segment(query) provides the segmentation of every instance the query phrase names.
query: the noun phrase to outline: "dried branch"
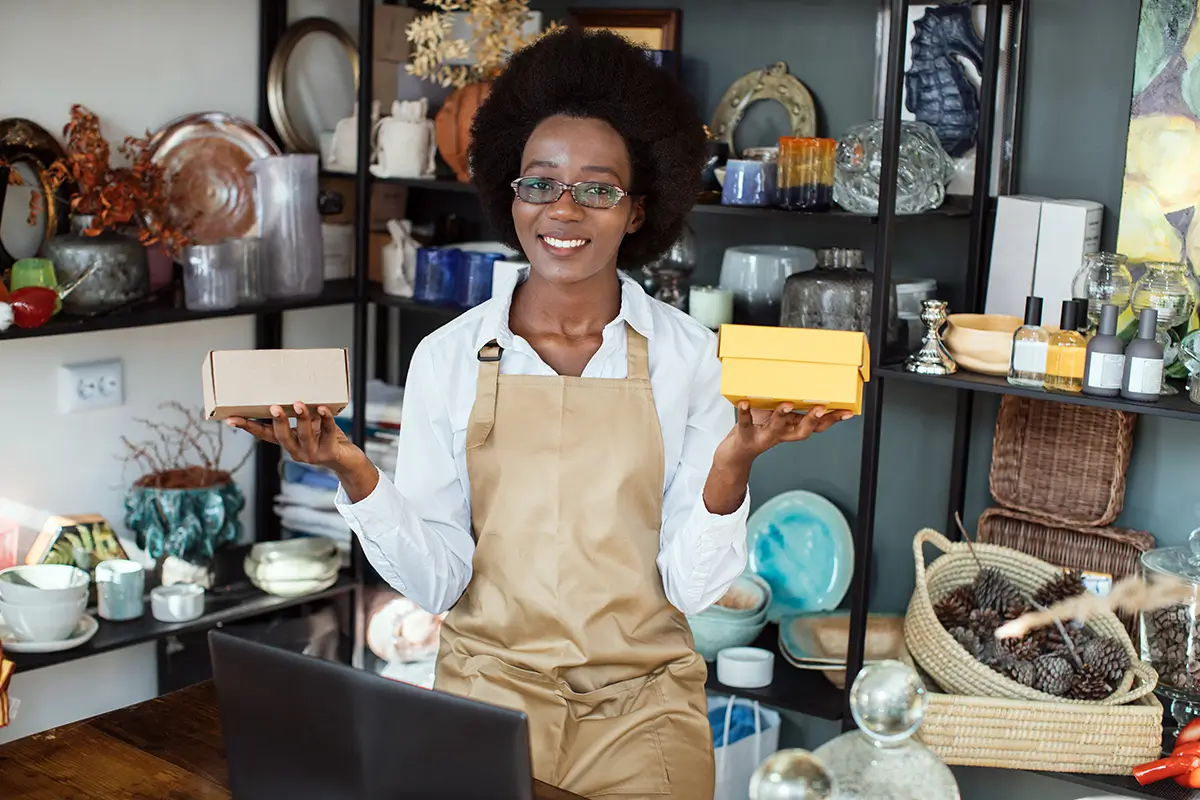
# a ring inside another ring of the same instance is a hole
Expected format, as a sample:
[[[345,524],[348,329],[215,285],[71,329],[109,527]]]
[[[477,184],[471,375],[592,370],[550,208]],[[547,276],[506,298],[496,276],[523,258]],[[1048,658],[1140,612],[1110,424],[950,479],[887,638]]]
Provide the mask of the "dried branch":
[[[162,488],[199,488],[230,480],[231,475],[243,467],[253,452],[253,447],[248,448],[244,455],[232,469],[223,469],[224,449],[224,431],[205,424],[203,417],[180,403],[172,401],[162,404],[159,408],[174,412],[183,418],[179,424],[136,418],[135,422],[145,427],[151,435],[147,441],[136,443],[125,437],[120,438],[127,452],[123,460],[126,464],[134,462],[145,471],[134,484]]]
[[[996,638],[1018,638],[1033,630],[1064,620],[1074,619],[1083,622],[1092,617],[1103,613],[1121,611],[1129,614],[1155,610],[1195,599],[1195,591],[1192,585],[1171,577],[1156,576],[1147,580],[1134,576],[1118,581],[1107,596],[1099,596],[1088,592],[1063,600],[1047,608],[1029,612],[1001,626],[996,632]]]

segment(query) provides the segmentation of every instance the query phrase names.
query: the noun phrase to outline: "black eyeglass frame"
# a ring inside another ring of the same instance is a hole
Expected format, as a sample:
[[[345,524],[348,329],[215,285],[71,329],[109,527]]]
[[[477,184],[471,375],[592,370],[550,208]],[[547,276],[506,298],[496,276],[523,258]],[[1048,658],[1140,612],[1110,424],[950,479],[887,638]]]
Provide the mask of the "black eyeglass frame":
[[[552,178],[537,176],[522,176],[512,181],[510,185],[518,199],[524,202],[536,205],[548,205],[558,202],[564,193],[569,192],[572,199],[577,205],[586,208],[600,210],[608,210],[617,206],[626,197],[633,197],[634,195],[618,186],[601,181],[583,181],[572,183],[566,183]],[[583,186],[602,186],[614,190],[617,194],[617,200],[610,206],[599,206],[583,203],[575,194],[575,189]],[[540,203],[522,198],[519,192],[519,186],[523,181],[537,180],[549,183],[557,188],[557,193],[553,198]]]

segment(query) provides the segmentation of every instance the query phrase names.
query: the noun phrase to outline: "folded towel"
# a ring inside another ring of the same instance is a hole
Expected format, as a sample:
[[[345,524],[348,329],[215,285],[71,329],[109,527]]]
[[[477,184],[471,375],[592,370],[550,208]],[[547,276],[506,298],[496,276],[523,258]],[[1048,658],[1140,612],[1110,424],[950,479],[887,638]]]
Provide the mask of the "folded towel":
[[[281,491],[275,498],[276,504],[295,505],[331,511],[335,511],[335,504],[336,490],[332,489],[316,487],[299,483],[283,482],[280,487]]]

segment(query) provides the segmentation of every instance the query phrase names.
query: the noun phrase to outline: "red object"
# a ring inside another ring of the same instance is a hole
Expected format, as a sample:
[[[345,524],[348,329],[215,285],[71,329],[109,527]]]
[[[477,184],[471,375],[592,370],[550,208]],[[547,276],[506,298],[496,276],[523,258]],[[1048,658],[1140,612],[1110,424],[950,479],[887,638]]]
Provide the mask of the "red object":
[[[55,290],[39,286],[28,286],[11,293],[8,301],[12,308],[14,325],[21,328],[35,328],[43,325],[50,320],[54,313],[59,296]]]
[[[1194,756],[1171,756],[1135,766],[1132,771],[1133,775],[1140,785],[1145,785],[1169,778],[1178,778],[1187,776],[1200,770],[1200,757]]]
[[[1181,729],[1175,741],[1175,746],[1191,742],[1200,741],[1200,718],[1196,718],[1191,721]]]
[[[1200,788],[1200,769],[1196,769],[1174,778],[1175,782],[1180,785],[1189,788]]]
[[[5,302],[7,299],[9,294],[2,280],[0,280],[0,302]]]
[[[1188,742],[1190,743],[1177,744],[1170,755],[1174,756],[1200,756],[1200,742]]]

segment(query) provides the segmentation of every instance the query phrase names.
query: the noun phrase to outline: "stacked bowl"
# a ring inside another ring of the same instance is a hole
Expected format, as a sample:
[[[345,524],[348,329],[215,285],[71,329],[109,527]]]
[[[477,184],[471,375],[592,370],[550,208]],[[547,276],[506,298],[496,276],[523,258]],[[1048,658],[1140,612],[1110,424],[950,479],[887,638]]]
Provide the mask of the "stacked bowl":
[[[724,596],[705,611],[688,617],[697,652],[707,661],[714,661],[718,652],[722,649],[747,645],[756,640],[767,624],[767,612],[772,600],[771,590],[767,582],[752,572],[746,572],[739,577]]]
[[[70,565],[40,564],[16,566],[0,571],[0,615],[8,627],[23,641],[41,643],[65,640],[75,631],[88,602],[90,576],[86,571]]]
[[[341,558],[333,541],[322,537],[305,537],[293,539],[255,544],[243,563],[246,576],[255,587],[269,594],[284,597],[295,597],[321,591],[330,587],[337,581]]]

